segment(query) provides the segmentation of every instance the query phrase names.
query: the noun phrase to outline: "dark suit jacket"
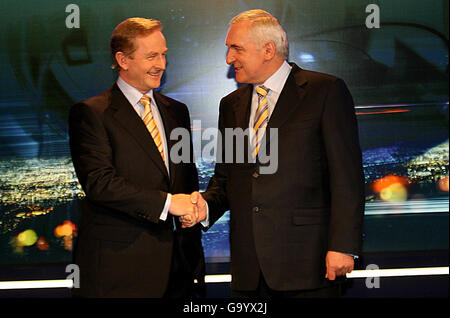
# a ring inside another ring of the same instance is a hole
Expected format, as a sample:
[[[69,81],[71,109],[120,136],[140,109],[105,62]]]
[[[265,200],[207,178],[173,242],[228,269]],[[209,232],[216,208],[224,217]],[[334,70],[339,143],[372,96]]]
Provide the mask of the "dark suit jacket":
[[[269,122],[266,133],[272,128],[278,128],[278,168],[275,174],[261,174],[261,163],[216,163],[215,172],[204,195],[209,207],[210,226],[227,210],[231,209],[230,232],[232,279],[232,288],[239,290],[255,290],[261,270],[270,288],[277,290],[297,290],[318,288],[326,286],[325,273],[325,257],[328,250],[357,254],[361,253],[362,233],[362,223],[364,207],[364,180],[357,125],[352,97],[343,81],[332,76],[301,69],[293,63],[293,68],[285,84]],[[225,128],[248,128],[253,85],[245,85],[222,99],[220,104],[219,127],[224,139]],[[266,150],[274,140],[267,136]],[[223,152],[223,162],[226,152],[226,148]],[[266,151],[262,145],[260,152]]]
[[[69,130],[72,159],[79,180],[87,197],[82,203],[82,211],[79,223],[79,236],[75,251],[75,262],[80,266],[81,280],[81,289],[73,292],[82,296],[103,297],[161,297],[166,290],[171,264],[173,240],[177,239],[183,254],[179,257],[187,263],[186,274],[202,282],[204,273],[204,259],[199,226],[191,229],[173,231],[173,219],[169,213],[166,223],[159,220],[168,193],[190,193],[198,189],[197,171],[194,163],[170,163],[170,177],[151,136],[140,118],[115,83],[111,89],[77,104],[72,107],[69,119]],[[154,97],[159,109],[164,125],[169,150],[177,140],[170,140],[170,133],[174,128],[182,127],[190,131],[190,118],[186,105],[154,92]]]

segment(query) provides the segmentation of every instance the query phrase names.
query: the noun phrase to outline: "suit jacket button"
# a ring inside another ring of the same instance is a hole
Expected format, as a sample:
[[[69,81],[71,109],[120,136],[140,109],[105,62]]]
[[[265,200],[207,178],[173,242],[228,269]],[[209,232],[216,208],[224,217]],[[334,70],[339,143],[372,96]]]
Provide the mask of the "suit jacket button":
[[[253,179],[254,177],[255,179],[259,177],[259,173],[255,171],[252,175]]]
[[[260,210],[261,209],[257,206],[256,206],[254,207],[253,208],[253,212],[259,212]]]

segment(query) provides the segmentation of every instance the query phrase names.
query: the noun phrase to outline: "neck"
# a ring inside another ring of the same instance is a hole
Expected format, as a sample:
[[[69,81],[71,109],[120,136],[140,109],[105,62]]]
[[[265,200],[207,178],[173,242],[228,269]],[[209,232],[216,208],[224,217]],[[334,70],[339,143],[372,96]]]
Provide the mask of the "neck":
[[[267,71],[263,80],[259,83],[255,83],[255,85],[260,85],[262,84],[276,72],[282,65],[284,61],[282,58],[277,56],[277,57],[269,61],[268,62],[265,67],[266,67]]]
[[[129,85],[133,87],[143,94],[146,94],[148,90],[143,90],[135,86],[128,78],[125,71],[121,70],[119,71],[119,75],[122,79],[124,81]]]

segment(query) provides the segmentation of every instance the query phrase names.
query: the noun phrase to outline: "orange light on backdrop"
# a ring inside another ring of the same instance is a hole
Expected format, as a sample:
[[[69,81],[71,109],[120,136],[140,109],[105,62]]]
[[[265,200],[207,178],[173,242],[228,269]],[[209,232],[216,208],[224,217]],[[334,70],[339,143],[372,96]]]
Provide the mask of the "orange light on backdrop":
[[[406,177],[394,175],[388,175],[375,181],[372,185],[372,190],[376,193],[378,193],[381,199],[385,201],[389,201],[394,202],[403,201],[407,200],[408,192],[407,188],[409,184],[409,179]]]

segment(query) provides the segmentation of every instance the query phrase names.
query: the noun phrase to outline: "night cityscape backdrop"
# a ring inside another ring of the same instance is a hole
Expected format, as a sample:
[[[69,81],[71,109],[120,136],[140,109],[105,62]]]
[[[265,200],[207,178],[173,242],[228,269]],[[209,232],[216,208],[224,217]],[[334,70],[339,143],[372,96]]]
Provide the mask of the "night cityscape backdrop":
[[[73,243],[77,236],[78,202],[84,195],[72,168],[67,132],[67,116],[70,106],[76,101],[95,95],[111,86],[116,75],[110,68],[108,41],[113,28],[122,20],[137,15],[153,17],[162,20],[169,50],[167,68],[160,92],[188,104],[192,120],[200,120],[203,129],[217,126],[219,99],[237,88],[232,71],[225,63],[226,48],[224,43],[228,21],[239,12],[252,8],[263,8],[277,16],[287,32],[290,42],[290,60],[304,68],[332,74],[344,79],[353,95],[358,119],[366,182],[366,218],[401,214],[430,213],[446,215],[446,223],[432,224],[434,237],[426,247],[430,249],[448,249],[448,190],[449,186],[448,97],[448,1],[411,1],[404,7],[404,1],[379,2],[383,22],[379,29],[369,29],[364,25],[366,1],[333,2],[326,0],[312,2],[306,1],[195,1],[188,3],[181,0],[148,4],[144,1],[109,1],[107,7],[100,1],[77,1],[81,14],[81,26],[78,30],[65,28],[65,4],[55,1],[44,1],[32,5],[6,0],[0,13],[4,26],[0,31],[0,90],[0,264],[70,262]],[[207,261],[229,261],[228,213],[203,236]],[[197,165],[201,190],[205,189],[214,169],[214,162],[205,161],[197,153]],[[365,237],[364,251],[392,249],[380,237]],[[414,233],[399,233],[406,238]]]

